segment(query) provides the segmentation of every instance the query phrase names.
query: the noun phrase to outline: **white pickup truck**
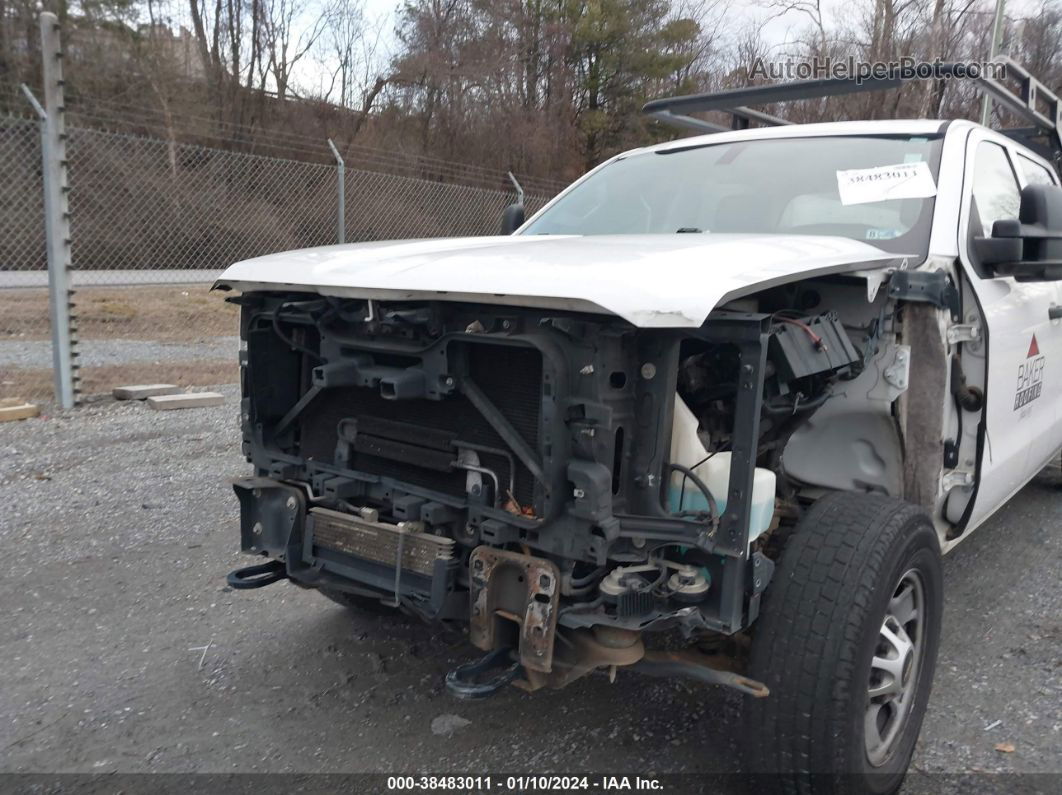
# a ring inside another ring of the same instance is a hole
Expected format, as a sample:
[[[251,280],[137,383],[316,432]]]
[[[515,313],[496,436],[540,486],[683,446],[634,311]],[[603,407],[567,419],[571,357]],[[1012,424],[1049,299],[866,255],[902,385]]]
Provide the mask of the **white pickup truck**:
[[[458,697],[483,697],[510,683],[529,691],[561,687],[592,671],[687,676],[746,692],[747,769],[778,791],[892,792],[902,783],[929,699],[942,617],[941,557],[999,509],[1062,448],[1062,191],[1047,155],[1059,151],[1057,99],[1019,70],[1045,115],[1030,101],[1007,101],[1033,128],[1005,134],[965,121],[877,121],[746,128],[678,140],[617,155],[573,184],[525,222],[512,208],[507,236],[342,245],[266,256],[230,266],[217,283],[242,306],[242,430],[254,475],[238,482],[242,549],[269,560],[230,574],[232,586],[251,589],[285,578],[352,607],[394,607],[433,620],[468,621],[470,642],[486,655],[449,673],[446,686]],[[780,121],[744,106],[779,99],[766,88],[653,102],[649,110],[696,127],[706,123],[674,112],[727,109],[740,123]]]

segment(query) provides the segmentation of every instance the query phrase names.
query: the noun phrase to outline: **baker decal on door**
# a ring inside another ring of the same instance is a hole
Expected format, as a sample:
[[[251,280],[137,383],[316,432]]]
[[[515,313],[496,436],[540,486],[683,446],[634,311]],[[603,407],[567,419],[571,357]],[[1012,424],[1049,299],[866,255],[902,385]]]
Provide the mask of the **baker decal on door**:
[[[1026,407],[1041,395],[1046,357],[1041,355],[1035,335],[1033,335],[1028,353],[1025,362],[1019,364],[1014,410],[1017,411]]]

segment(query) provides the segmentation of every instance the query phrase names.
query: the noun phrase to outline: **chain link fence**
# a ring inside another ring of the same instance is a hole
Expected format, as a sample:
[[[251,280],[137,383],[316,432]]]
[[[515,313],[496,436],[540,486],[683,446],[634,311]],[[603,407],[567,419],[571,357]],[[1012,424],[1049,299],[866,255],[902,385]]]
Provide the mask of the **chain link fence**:
[[[105,393],[118,384],[166,382],[187,386],[228,383],[236,380],[237,310],[209,290],[210,283],[229,263],[263,254],[338,242],[338,167],[69,125],[66,129],[73,297],[82,394]],[[53,397],[39,122],[8,115],[0,119],[0,397],[16,398],[49,403]],[[345,170],[345,242],[497,233],[503,208],[515,198],[511,192],[466,184],[349,168]],[[536,210],[549,198],[548,192],[527,193],[528,212]]]
[[[41,177],[41,132],[37,120],[4,115],[0,120],[0,399],[15,397],[30,399],[50,398],[52,394],[51,358],[43,197]]]

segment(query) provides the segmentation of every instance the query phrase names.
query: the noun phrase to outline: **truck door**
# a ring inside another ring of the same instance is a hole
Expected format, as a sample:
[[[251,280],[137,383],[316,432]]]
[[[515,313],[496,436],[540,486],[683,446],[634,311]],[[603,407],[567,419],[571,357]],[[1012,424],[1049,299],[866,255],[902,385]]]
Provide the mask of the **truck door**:
[[[1043,463],[1036,465],[1034,456],[1031,462],[1032,475],[1056,455],[1062,447],[1062,392],[1058,391],[1062,380],[1062,373],[1057,372],[1059,368],[1057,364],[1049,375],[1046,371],[1047,364],[1045,360],[1043,391],[1045,398],[1049,403],[1042,408],[1046,414],[1049,409],[1054,418],[1051,432],[1034,442],[1032,450],[1038,450],[1040,459]],[[1031,184],[1057,185],[1057,176],[1050,168],[1028,156],[1019,150],[1012,150],[1012,157],[1022,187]],[[1049,317],[1049,328],[1047,332],[1053,342],[1052,349],[1062,356],[1062,319]],[[1062,306],[1062,282],[1047,283],[1055,288],[1051,306],[1056,311],[1050,314],[1059,314],[1058,307]],[[1051,360],[1057,363],[1061,360],[1056,356]]]
[[[971,134],[967,152],[966,185],[960,232],[960,257],[984,315],[986,327],[981,334],[987,338],[986,429],[977,495],[968,523],[972,527],[988,516],[1046,464],[1060,446],[1056,395],[1062,394],[1062,324],[1050,318],[1049,311],[1060,303],[1059,286],[1053,282],[1018,282],[1012,277],[998,277],[979,265],[969,243],[975,236],[990,235],[995,220],[1018,218],[1021,188],[1026,182],[1034,161],[1023,164],[1005,140],[979,129]]]

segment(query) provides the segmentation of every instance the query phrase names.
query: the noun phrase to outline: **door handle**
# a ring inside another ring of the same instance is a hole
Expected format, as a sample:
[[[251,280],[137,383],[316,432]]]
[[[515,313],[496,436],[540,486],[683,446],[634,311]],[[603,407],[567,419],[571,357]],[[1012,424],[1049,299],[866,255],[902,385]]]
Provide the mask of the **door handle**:
[[[1062,319],[1062,306],[1053,305],[1053,306],[1049,307],[1048,314],[1050,320],[1058,320]]]

